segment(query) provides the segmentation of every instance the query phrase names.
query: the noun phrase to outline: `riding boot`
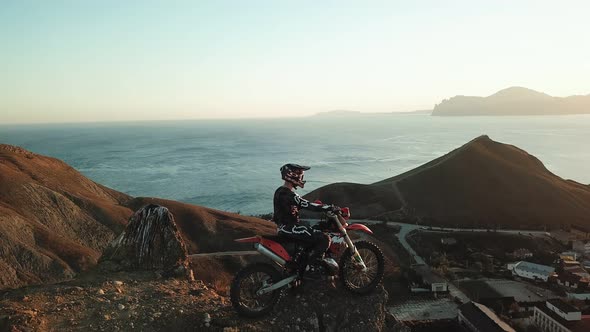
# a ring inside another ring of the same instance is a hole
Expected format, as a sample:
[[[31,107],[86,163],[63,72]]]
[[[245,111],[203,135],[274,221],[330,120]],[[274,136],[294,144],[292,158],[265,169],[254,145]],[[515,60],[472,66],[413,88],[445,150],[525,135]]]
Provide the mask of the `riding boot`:
[[[309,259],[308,268],[305,273],[305,277],[311,279],[317,279],[321,278],[323,262],[324,254],[323,252],[317,253],[317,251],[312,250],[309,255]]]

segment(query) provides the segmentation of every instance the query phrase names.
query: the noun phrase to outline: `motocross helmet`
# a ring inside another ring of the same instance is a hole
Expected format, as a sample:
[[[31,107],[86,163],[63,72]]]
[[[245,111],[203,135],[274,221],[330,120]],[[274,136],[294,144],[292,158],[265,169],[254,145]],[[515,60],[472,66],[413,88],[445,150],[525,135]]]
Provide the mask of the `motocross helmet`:
[[[284,165],[280,168],[282,179],[291,183],[295,186],[295,188],[299,187],[304,188],[305,181],[303,180],[304,176],[304,171],[309,170],[311,167],[294,164],[290,163]]]

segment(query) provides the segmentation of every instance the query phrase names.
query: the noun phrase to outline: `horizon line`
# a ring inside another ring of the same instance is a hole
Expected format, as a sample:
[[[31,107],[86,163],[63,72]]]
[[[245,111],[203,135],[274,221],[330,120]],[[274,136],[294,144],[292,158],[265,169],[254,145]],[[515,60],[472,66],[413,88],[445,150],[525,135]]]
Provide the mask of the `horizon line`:
[[[235,120],[264,120],[287,119],[299,119],[316,116],[328,113],[337,112],[345,112],[356,113],[364,115],[381,114],[381,115],[390,114],[408,114],[420,112],[433,111],[431,110],[401,111],[369,112],[349,110],[331,110],[329,111],[323,111],[312,114],[301,115],[275,116],[259,116],[237,117],[213,117],[191,118],[165,118],[141,120],[114,120],[62,121],[23,122],[8,122],[0,123],[0,126],[17,125],[15,126],[28,125],[60,125],[83,124],[104,124],[127,123],[167,122],[186,121],[212,121]]]

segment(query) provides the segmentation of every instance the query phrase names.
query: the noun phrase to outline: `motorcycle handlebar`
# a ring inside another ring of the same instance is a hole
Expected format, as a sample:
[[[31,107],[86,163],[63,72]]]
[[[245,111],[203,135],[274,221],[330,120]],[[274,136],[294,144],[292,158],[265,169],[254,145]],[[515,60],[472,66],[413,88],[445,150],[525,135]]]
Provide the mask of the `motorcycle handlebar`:
[[[348,224],[346,220],[342,215],[342,211],[338,211],[334,212],[330,211],[326,213],[328,216],[329,217],[335,221],[337,221],[342,225],[343,225],[345,228]]]

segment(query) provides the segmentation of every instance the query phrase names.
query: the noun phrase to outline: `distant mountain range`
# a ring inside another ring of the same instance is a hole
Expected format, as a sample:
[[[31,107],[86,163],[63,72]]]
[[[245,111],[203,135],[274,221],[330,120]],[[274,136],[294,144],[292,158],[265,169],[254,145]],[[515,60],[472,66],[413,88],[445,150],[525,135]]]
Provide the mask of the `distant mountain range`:
[[[312,116],[321,117],[342,117],[365,116],[379,116],[386,115],[407,114],[431,114],[433,110],[418,110],[414,111],[392,112],[364,112],[348,110],[335,110],[331,111],[321,112]]]
[[[445,155],[400,175],[371,184],[334,183],[315,190],[305,196],[309,200],[317,200],[351,207],[353,217],[361,219],[390,220],[416,222],[429,225],[472,227],[491,227],[528,229],[545,227],[553,229],[573,224],[590,226],[590,187],[570,180],[565,180],[551,173],[537,158],[514,146],[496,142],[485,136],[481,136]]]
[[[590,95],[580,95],[565,97],[553,97],[544,93],[521,87],[510,87],[487,97],[465,96],[457,96],[444,100],[435,106],[432,113],[433,116],[463,116],[486,115],[490,116],[519,115],[555,115],[578,114],[590,114]]]

